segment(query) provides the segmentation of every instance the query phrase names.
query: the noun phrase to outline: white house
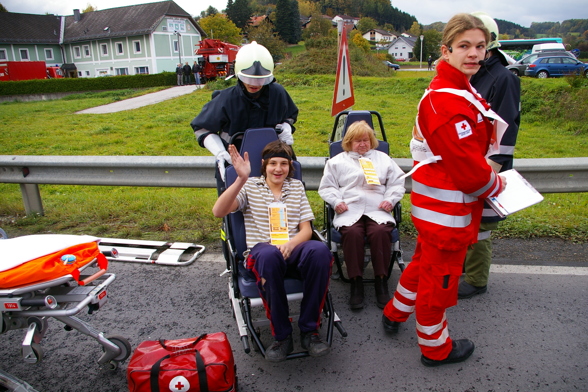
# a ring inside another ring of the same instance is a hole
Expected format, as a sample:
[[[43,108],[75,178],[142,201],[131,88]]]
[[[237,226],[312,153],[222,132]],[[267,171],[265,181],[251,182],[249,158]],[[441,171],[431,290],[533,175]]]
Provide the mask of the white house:
[[[383,42],[381,41],[387,42],[391,42],[398,37],[397,36],[397,35],[387,31],[379,29],[372,29],[364,34],[363,33],[363,38],[370,41],[378,43]]]
[[[388,53],[394,57],[398,61],[406,61],[410,60],[413,56],[413,50],[417,39],[416,37],[401,35],[392,41],[390,45],[386,48]]]

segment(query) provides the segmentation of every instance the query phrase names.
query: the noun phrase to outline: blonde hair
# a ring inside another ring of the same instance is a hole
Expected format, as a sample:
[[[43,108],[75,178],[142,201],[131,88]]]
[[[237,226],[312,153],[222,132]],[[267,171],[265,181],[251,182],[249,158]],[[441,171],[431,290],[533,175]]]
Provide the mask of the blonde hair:
[[[468,30],[477,29],[481,30],[485,36],[486,44],[490,44],[490,33],[480,18],[473,15],[465,13],[461,13],[453,16],[446,25],[443,31],[442,44],[451,49],[451,46],[456,37]]]
[[[362,120],[363,121],[357,121],[351,124],[347,130],[344,137],[342,141],[342,146],[343,150],[347,152],[352,150],[351,146],[353,141],[358,138],[366,134],[369,136],[371,149],[375,149],[380,144],[376,138],[374,130],[368,125],[366,121]]]

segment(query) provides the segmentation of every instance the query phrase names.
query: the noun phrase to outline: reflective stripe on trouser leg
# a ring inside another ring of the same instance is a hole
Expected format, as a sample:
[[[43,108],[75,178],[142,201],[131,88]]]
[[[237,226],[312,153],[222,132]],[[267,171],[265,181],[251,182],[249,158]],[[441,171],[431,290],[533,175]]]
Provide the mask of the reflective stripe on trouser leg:
[[[420,259],[421,247],[417,237],[417,242],[414,254],[411,261],[402,273],[399,280],[396,290],[392,299],[387,304],[383,312],[386,317],[390,320],[400,322],[405,322],[412,313],[414,312],[419,281]]]

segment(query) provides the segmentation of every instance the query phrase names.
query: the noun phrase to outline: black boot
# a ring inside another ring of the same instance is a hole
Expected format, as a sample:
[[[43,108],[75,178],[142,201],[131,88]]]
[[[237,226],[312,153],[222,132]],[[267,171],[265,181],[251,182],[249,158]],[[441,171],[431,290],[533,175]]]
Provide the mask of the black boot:
[[[388,289],[387,277],[377,276],[375,278],[375,286],[377,305],[379,308],[383,309],[389,301],[390,297]]]
[[[356,277],[351,279],[351,290],[350,297],[349,301],[350,309],[354,310],[363,309],[364,295],[363,279],[360,275]]]

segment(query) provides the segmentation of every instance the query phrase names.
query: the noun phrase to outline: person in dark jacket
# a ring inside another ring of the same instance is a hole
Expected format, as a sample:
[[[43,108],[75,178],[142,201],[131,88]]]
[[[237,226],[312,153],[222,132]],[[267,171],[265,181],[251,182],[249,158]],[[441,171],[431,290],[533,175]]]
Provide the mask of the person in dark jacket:
[[[205,104],[201,111],[190,123],[200,146],[207,148],[216,158],[220,167],[217,173],[217,181],[224,171],[225,162],[231,163],[231,157],[227,151],[228,143],[233,135],[251,128],[273,128],[280,129],[279,138],[288,145],[293,145],[294,124],[298,115],[298,109],[285,88],[276,82],[273,73],[274,63],[270,53],[265,47],[254,42],[242,47],[237,54],[235,62],[235,73],[238,78],[237,85],[220,91],[212,100]]]
[[[183,85],[183,71],[181,63],[179,63],[176,68],[177,84],[179,86]]]
[[[185,64],[182,69],[183,73],[183,82],[186,86],[187,85],[191,84],[191,68],[188,62],[185,62]]]
[[[473,14],[482,20],[491,33],[491,41],[487,48],[487,56],[484,64],[471,80],[473,86],[490,104],[492,108],[508,125],[504,135],[501,140],[499,153],[488,157],[489,164],[499,173],[513,168],[513,157],[520,121],[520,99],[521,91],[519,78],[506,69],[508,62],[499,49],[501,45],[498,41],[498,27],[493,18],[482,12],[474,12]],[[491,231],[498,229],[498,222],[505,219],[498,216],[486,202],[478,235],[478,242],[471,247],[468,251],[464,265],[465,277],[459,284],[458,299],[466,299],[486,292],[492,255]]]
[[[201,83],[200,74],[201,68],[200,64],[196,61],[194,61],[194,63],[192,67],[192,73],[194,76],[194,81],[196,85],[200,85]]]

